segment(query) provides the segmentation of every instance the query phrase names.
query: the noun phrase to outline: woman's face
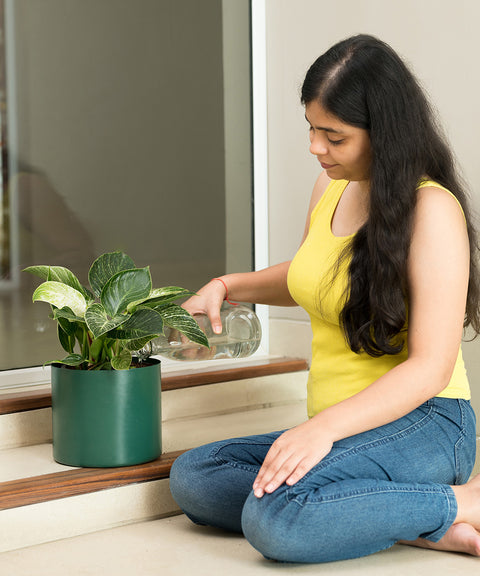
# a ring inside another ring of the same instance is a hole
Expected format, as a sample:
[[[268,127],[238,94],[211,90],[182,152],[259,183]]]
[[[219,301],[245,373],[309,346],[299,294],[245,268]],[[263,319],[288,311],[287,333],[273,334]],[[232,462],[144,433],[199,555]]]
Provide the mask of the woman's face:
[[[371,159],[372,155],[369,135],[367,130],[346,124],[326,111],[318,102],[314,101],[306,104],[305,116],[310,126],[310,152],[315,155],[329,177],[336,180],[341,179],[352,181],[364,181],[370,178]]]

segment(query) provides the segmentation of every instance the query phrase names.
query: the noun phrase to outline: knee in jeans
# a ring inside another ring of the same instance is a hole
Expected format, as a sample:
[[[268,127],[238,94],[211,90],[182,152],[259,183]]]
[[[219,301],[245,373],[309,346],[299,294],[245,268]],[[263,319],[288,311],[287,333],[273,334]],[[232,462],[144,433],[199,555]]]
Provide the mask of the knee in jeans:
[[[199,477],[199,467],[191,452],[186,452],[177,458],[172,465],[170,472],[170,489],[173,496],[178,505],[184,510],[187,508],[192,497],[192,491],[201,481]]]
[[[182,472],[183,466],[181,461],[182,455],[174,461],[170,471],[169,481],[172,494],[179,505],[181,506],[179,500],[183,491],[184,486],[182,480],[184,479],[183,470]]]
[[[242,530],[249,543],[268,559],[283,561],[289,561],[288,554],[289,542],[290,544],[288,515],[281,512],[285,505],[285,501],[273,495],[266,495],[259,499],[255,497],[252,492],[248,498],[244,506],[242,514]]]

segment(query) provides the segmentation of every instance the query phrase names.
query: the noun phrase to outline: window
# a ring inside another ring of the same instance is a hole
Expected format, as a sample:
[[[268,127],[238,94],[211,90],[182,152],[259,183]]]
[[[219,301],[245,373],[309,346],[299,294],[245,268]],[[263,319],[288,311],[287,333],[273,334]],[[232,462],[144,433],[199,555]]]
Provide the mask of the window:
[[[0,225],[0,370],[39,365],[63,353],[57,343],[55,323],[48,320],[48,305],[31,303],[31,295],[38,280],[20,271],[32,264],[53,264],[67,266],[86,282],[89,263],[100,253],[118,249],[126,251],[140,267],[150,265],[154,286],[179,285],[195,290],[212,277],[234,270],[252,270],[252,190],[250,32],[250,1],[244,0],[85,0],[0,0],[2,16],[0,83],[2,142],[2,173]]]

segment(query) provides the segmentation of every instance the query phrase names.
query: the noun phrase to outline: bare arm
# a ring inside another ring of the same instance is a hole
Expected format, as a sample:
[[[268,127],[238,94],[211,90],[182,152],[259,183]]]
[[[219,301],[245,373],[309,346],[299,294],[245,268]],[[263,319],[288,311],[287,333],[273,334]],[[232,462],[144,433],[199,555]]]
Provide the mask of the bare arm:
[[[330,451],[334,441],[389,423],[408,413],[443,390],[449,383],[461,343],[469,270],[469,248],[464,218],[455,200],[447,193],[435,188],[423,188],[419,194],[409,260],[409,306],[408,359],[381,377],[360,393],[325,410],[308,421],[282,435],[272,447],[254,484],[255,494],[260,497],[265,492],[272,492],[285,481],[292,486]]]
[[[286,306],[292,306],[296,304],[289,294],[287,286],[287,276],[290,263],[289,261],[258,271],[252,272],[231,274],[220,277],[222,281],[214,279],[197,291],[196,295],[192,297],[184,303],[183,307],[192,314],[208,314],[214,332],[220,333],[222,329],[220,317],[220,308],[228,293],[228,299],[233,301]]]
[[[217,279],[210,282],[197,291],[197,295],[189,299],[183,306],[192,314],[205,313],[210,319],[214,331],[221,332],[221,325],[219,313],[221,305],[228,293],[228,299],[233,301],[282,306],[296,306],[295,302],[288,291],[287,278],[290,260],[258,271],[232,274],[221,276],[222,283]],[[302,241],[306,238],[309,228],[311,212],[328,185],[329,179],[325,173],[321,173],[316,183],[312,194]]]
[[[287,261],[259,271],[246,273],[238,273],[232,274],[222,277],[228,288],[228,292],[229,300],[281,306],[292,306],[296,305],[288,290],[287,283],[287,277],[290,261]]]

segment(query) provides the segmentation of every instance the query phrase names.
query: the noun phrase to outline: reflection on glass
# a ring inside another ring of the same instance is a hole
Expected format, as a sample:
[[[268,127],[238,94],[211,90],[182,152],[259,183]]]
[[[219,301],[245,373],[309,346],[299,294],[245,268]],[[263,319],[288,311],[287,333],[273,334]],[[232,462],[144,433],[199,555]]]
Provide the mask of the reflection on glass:
[[[155,285],[180,285],[195,290],[210,278],[225,273],[229,267],[251,269],[250,41],[248,0],[233,2],[217,0],[100,0],[96,2],[53,0],[17,0],[5,3],[4,34],[9,65],[5,76],[9,95],[14,94],[14,106],[6,103],[6,125],[11,135],[8,146],[2,146],[8,156],[8,196],[2,195],[0,256],[10,255],[7,214],[11,214],[15,224],[16,260],[13,271],[18,283],[0,290],[0,370],[40,364],[59,353],[54,323],[46,320],[45,310],[30,303],[35,279],[19,271],[27,266],[46,263],[67,266],[85,282],[89,263],[100,253],[120,249],[132,255],[139,266],[149,265]]]

